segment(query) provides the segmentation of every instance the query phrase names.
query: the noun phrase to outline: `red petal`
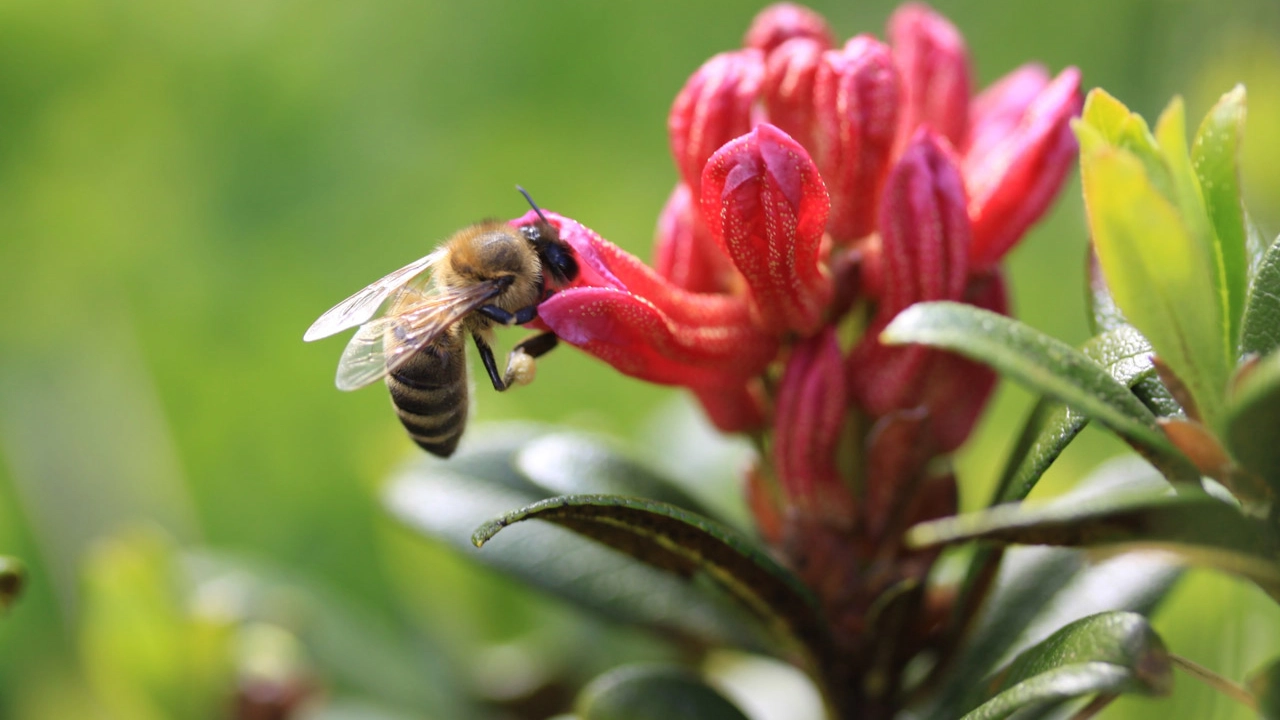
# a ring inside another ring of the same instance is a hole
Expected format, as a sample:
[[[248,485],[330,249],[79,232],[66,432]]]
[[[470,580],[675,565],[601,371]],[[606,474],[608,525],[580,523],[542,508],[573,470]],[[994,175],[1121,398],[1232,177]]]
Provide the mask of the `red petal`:
[[[703,168],[709,157],[726,142],[747,132],[751,126],[752,107],[758,97],[764,74],[764,54],[754,48],[715,55],[696,71],[677,96],[669,116],[668,127],[672,152],[684,182],[697,191]]]
[[[969,137],[963,145],[965,156],[984,156],[1016,127],[1030,104],[1050,82],[1050,77],[1044,66],[1031,62],[1016,69],[995,82],[976,97],[969,108],[970,126]]]
[[[669,199],[659,218],[655,248],[655,268],[658,274],[680,288],[699,293],[726,292],[734,285],[737,272],[729,258],[711,236],[700,216],[697,205],[687,184],[679,183]]]
[[[899,137],[905,139],[920,125],[928,125],[958,148],[967,138],[970,88],[970,64],[966,45],[960,33],[947,19],[924,4],[910,3],[900,7],[890,19],[888,35],[893,48],[895,61],[902,73],[905,102]]]
[[[790,137],[773,126],[765,124],[723,146],[705,166],[701,199],[702,214],[713,237],[722,245],[746,281],[754,307],[764,328],[776,333],[792,330],[807,335],[818,328],[832,293],[831,282],[819,253],[830,204],[821,176],[804,149]]]
[[[888,47],[869,36],[858,36],[849,41],[842,50],[825,52],[814,90],[819,139],[818,163],[831,191],[832,211],[828,230],[837,241],[852,241],[873,231],[882,180],[888,169],[898,126],[901,82]]]
[[[769,53],[787,41],[794,38],[803,38],[819,42],[824,49],[834,45],[835,39],[824,18],[819,14],[804,6],[785,2],[768,6],[756,16],[744,38],[744,47],[755,48]]]
[[[816,138],[814,95],[817,74],[826,45],[807,38],[795,38],[784,43],[769,55],[766,65],[765,78],[761,92],[770,122],[791,136],[813,154],[817,149]]]
[[[764,369],[776,353],[776,341],[760,332],[743,313],[740,322],[734,325],[695,324],[683,323],[664,313],[645,298],[610,288],[583,288],[560,291],[539,306],[540,319],[562,339],[609,363],[625,374],[654,383],[699,387],[720,386],[737,381],[741,382]]]
[[[997,262],[1048,207],[1074,163],[1077,146],[1068,122],[1081,110],[1080,73],[1074,68],[1067,68],[1035,98],[1017,124],[997,142],[986,144],[981,155],[970,151],[963,161],[970,196],[969,214],[975,227],[971,258],[975,267],[986,268]]]

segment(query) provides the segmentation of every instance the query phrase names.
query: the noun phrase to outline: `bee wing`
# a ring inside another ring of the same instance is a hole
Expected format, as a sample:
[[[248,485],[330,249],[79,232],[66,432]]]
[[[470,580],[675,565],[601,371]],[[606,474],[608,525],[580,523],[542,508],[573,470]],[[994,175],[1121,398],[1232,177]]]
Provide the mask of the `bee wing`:
[[[303,340],[308,342],[327,337],[349,328],[366,323],[384,308],[394,306],[392,302],[409,289],[409,283],[435,264],[444,254],[438,250],[385,276],[339,303],[319,317],[306,331]]]
[[[444,288],[428,294],[410,288],[406,291],[419,296],[405,301],[408,309],[395,315],[377,319],[362,326],[346,347],[338,365],[336,385],[340,390],[354,390],[383,378],[444,333],[466,316],[502,291],[503,285],[492,282],[471,285],[463,288]]]

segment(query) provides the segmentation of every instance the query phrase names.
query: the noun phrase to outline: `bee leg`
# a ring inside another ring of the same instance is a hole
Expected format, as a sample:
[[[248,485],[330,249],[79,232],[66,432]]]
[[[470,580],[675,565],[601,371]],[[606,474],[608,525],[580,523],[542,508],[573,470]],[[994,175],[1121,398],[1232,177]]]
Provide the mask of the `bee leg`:
[[[526,339],[517,344],[509,354],[504,379],[507,386],[528,384],[534,378],[536,367],[534,360],[548,352],[558,344],[558,337],[553,332],[545,332]]]
[[[488,343],[477,333],[473,333],[473,337],[478,351],[487,372],[495,389],[500,392],[505,391],[507,386],[499,375],[494,354]]]
[[[532,321],[537,317],[537,304],[518,309],[514,313],[493,305],[484,305],[478,308],[477,312],[497,323],[508,326],[513,325],[522,325]]]

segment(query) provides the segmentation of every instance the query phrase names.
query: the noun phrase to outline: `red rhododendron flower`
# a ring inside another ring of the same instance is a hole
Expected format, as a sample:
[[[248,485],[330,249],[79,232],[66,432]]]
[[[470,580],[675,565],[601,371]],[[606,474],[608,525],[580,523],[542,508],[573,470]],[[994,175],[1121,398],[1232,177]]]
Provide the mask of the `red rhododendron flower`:
[[[667,127],[680,179],[658,221],[655,270],[573,220],[547,213],[578,255],[582,275],[539,306],[540,321],[563,339],[636,378],[690,388],[718,428],[757,435],[768,454],[751,475],[751,505],[769,539],[788,550],[799,537],[832,532],[873,553],[910,519],[954,510],[955,480],[933,462],[965,441],[995,383],[992,372],[964,359],[924,347],[884,347],[876,337],[894,316],[915,302],[953,299],[1005,313],[1008,303],[998,263],[1050,205],[1072,163],[1075,145],[1068,123],[1081,107],[1079,72],[1071,67],[1053,78],[1037,64],[1020,67],[974,97],[968,48],[956,27],[924,4],[906,4],[890,18],[886,42],[862,34],[839,46],[822,16],[797,5],[779,3],[761,12],[746,33],[743,48],[715,55],[696,71],[675,98]],[[816,572],[849,559],[836,552],[794,561]]]

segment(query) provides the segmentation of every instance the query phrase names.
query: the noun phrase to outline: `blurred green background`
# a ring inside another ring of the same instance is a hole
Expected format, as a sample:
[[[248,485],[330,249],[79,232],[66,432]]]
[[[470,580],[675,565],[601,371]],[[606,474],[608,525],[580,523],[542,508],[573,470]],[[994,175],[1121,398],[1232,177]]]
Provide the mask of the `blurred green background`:
[[[348,395],[331,387],[341,340],[304,346],[300,334],[319,313],[360,286],[425,253],[455,229],[483,217],[514,217],[525,210],[513,184],[522,183],[543,206],[574,217],[646,258],[655,219],[677,175],[667,153],[664,115],[685,78],[709,55],[735,46],[761,2],[472,2],[292,0],[1,0],[0,5],[0,423],[0,553],[22,557],[31,571],[29,593],[0,623],[0,719],[152,718],[123,687],[140,678],[167,687],[173,709],[201,704],[184,677],[218,675],[197,649],[227,642],[217,609],[233,603],[213,590],[205,624],[185,622],[165,591],[190,569],[171,565],[173,547],[209,550],[258,566],[272,608],[303,603],[315,627],[336,629],[324,647],[295,648],[268,623],[234,640],[244,653],[304,662],[352,717],[462,717],[446,698],[484,683],[474,667],[503,668],[500,651],[546,627],[568,627],[567,612],[544,600],[503,601],[494,581],[412,538],[382,515],[375,492],[390,469],[414,453],[379,388]],[[1090,2],[937,2],[967,36],[981,85],[1028,60],[1082,67],[1086,86],[1102,86],[1150,118],[1177,92],[1197,118],[1236,81],[1248,84],[1250,110],[1244,165],[1251,210],[1269,238],[1280,228],[1280,9],[1275,0],[1143,0]],[[535,419],[588,428],[642,443],[653,414],[680,395],[626,379],[570,349],[543,361],[537,384],[503,395],[479,390],[478,420]],[[1280,646],[1280,614],[1248,586],[1194,572],[1156,620],[1174,650],[1236,679]],[[1054,210],[1012,256],[1016,312],[1031,324],[1073,343],[1086,337],[1081,276],[1085,238],[1078,184],[1074,178]],[[1030,401],[1026,393],[1005,386],[960,463],[965,505],[981,503]],[[1126,701],[1106,717],[1221,718],[1246,716],[1181,675],[1173,702]],[[1123,446],[1092,430],[1064,457],[1044,492],[1060,491]],[[883,30],[891,2],[814,2],[841,36]],[[472,647],[496,651],[477,664]]]

